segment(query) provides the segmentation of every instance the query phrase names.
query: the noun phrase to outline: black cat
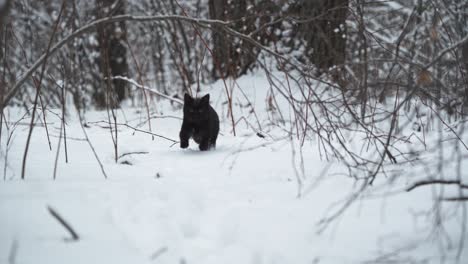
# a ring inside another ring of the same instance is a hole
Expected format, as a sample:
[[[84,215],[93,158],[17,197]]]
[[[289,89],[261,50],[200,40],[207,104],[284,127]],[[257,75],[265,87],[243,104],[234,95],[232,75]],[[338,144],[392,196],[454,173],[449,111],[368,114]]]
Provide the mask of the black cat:
[[[219,130],[219,119],[217,114],[213,108],[209,105],[209,93],[201,98],[192,98],[189,94],[185,94],[184,99],[184,105],[183,110],[184,114],[183,121],[180,133],[180,148],[187,148],[189,144],[189,139],[193,138],[195,142],[199,144],[199,150],[204,151],[216,147],[216,142]]]

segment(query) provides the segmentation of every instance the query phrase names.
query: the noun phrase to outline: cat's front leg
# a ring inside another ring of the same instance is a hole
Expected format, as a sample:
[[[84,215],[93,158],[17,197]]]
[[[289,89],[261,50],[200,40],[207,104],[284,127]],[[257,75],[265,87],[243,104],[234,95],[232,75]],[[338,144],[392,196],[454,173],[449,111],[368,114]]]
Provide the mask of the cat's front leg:
[[[189,146],[188,139],[181,139],[180,143],[180,147],[184,149],[188,147]]]
[[[180,140],[180,147],[184,149],[188,147],[189,145],[189,139],[191,135],[191,131],[188,127],[183,125],[179,134]]]
[[[209,150],[209,141],[208,139],[204,139],[200,142],[199,147],[200,151],[204,151]]]

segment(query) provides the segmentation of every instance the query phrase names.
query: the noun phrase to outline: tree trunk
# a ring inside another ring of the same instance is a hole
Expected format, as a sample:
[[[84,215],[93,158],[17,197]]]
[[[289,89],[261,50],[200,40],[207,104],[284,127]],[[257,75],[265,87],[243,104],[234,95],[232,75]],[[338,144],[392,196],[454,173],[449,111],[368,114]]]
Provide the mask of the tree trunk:
[[[243,41],[226,35],[219,27],[214,26],[212,34],[213,42],[213,67],[212,74],[215,79],[223,77],[231,76],[235,78],[246,73],[249,68],[256,60],[256,53],[251,45],[243,42]],[[209,0],[209,10],[210,18],[225,21],[236,21],[231,27],[240,32],[247,34],[254,29],[254,24],[252,18],[249,18],[247,7],[247,0],[241,0],[231,1],[223,0]]]
[[[2,3],[0,7],[0,61],[3,61],[3,49],[4,47],[3,42],[4,30],[7,30],[5,29],[4,28],[4,21],[7,16],[8,12],[12,2],[11,0],[7,0]]]
[[[4,21],[8,14],[12,1],[8,0],[4,1],[0,7],[0,70],[0,100],[3,110],[3,104],[4,96],[6,92],[6,82],[5,78],[6,68],[6,57],[5,59],[6,54],[4,54],[4,50],[6,46],[7,39],[3,37],[5,37],[7,31],[6,26],[4,26],[5,21]],[[0,113],[3,115],[3,112]]]
[[[3,27],[4,19],[7,15],[11,5],[13,1],[9,0],[7,0],[0,3],[0,28],[2,28]]]
[[[461,75],[463,86],[464,86],[463,91],[463,102],[462,113],[467,115],[468,111],[468,42],[463,43],[460,48],[462,68],[462,77]],[[468,12],[462,12],[468,10],[468,3],[462,0],[458,0],[454,3],[456,3],[455,13],[457,33],[459,34],[459,38],[465,37],[468,33]]]
[[[300,16],[301,22],[296,29],[296,35],[305,41],[305,55],[309,60],[321,70],[326,70],[333,66],[343,64],[345,60],[346,34],[346,26],[345,21],[347,16],[348,4],[348,0],[299,0],[293,11]]]
[[[99,63],[102,75],[106,84],[101,87],[97,87],[94,96],[95,103],[99,107],[104,107],[108,104],[113,107],[117,107],[121,101],[128,97],[127,83],[122,80],[109,80],[113,76],[127,76],[128,70],[128,66],[126,56],[127,53],[125,44],[126,38],[126,29],[125,22],[119,22],[117,23],[109,24],[98,27],[99,57]],[[98,17],[112,16],[125,14],[125,0],[118,1],[117,5],[111,5],[116,2],[113,0],[97,0],[98,12]],[[111,90],[106,91],[106,87]]]

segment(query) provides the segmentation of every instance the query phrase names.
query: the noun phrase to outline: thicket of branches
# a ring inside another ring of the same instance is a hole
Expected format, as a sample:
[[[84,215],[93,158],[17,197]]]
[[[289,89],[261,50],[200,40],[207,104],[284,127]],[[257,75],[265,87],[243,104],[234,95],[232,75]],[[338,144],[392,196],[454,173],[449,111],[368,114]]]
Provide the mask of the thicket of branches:
[[[232,87],[227,86],[225,80],[241,76],[253,70],[264,72],[270,84],[269,111],[280,111],[275,105],[276,95],[287,100],[293,111],[292,119],[273,114],[269,124],[289,124],[289,137],[297,139],[299,149],[308,140],[318,140],[320,153],[324,159],[338,159],[347,165],[348,175],[355,178],[360,185],[344,204],[324,219],[324,225],[338,217],[376,181],[405,177],[415,184],[408,187],[408,191],[421,187],[437,186],[434,199],[437,209],[431,215],[439,230],[443,230],[444,202],[456,201],[459,206],[455,215],[461,218],[460,250],[463,246],[466,222],[467,180],[461,170],[468,148],[464,141],[468,100],[468,3],[464,0],[436,1],[427,0],[397,1],[336,0],[330,1],[287,0],[191,1],[174,0],[114,1],[106,0],[86,1],[7,1],[1,12],[0,84],[3,109],[9,105],[40,105],[41,111],[51,106],[64,106],[66,95],[71,94],[75,106],[83,112],[90,108],[114,109],[125,99],[146,108],[148,113],[159,97],[177,101],[184,92],[197,93],[201,83],[209,83],[219,79],[224,80],[227,109],[232,110]],[[434,144],[404,132],[409,127],[417,132],[439,131],[439,139]],[[411,177],[395,167],[396,163],[411,167],[425,166],[427,173]],[[357,133],[364,136],[361,149],[354,148],[348,139]],[[418,158],[429,151],[439,160],[433,164],[425,164]],[[457,187],[457,195],[446,196],[444,189],[446,185]],[[229,111],[233,135],[238,120]],[[424,149],[412,149],[410,142],[422,142]],[[450,145],[455,150],[449,157],[441,150]],[[299,194],[303,191],[302,176],[298,175]],[[443,136],[446,130],[454,140]],[[153,87],[151,91],[134,87]],[[115,116],[108,121],[117,125]],[[137,81],[130,85],[128,77]]]

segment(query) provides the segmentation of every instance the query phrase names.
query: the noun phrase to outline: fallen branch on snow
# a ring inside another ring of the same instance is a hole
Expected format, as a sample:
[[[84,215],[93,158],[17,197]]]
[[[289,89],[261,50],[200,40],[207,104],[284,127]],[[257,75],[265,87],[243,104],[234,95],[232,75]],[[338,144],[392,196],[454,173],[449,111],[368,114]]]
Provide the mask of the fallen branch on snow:
[[[135,152],[129,152],[121,154],[118,158],[119,159],[120,159],[125,156],[129,155],[138,154],[147,154],[150,152],[144,151],[139,151]]]
[[[139,129],[124,123],[116,123],[115,125],[120,126],[124,126],[128,128],[132,129],[135,131],[147,134],[161,138],[165,139],[174,143],[178,143],[178,141],[172,139],[155,133]],[[97,121],[95,122],[89,122],[86,124],[92,124],[105,123],[109,125],[110,125],[109,122],[105,121]],[[113,125],[115,124],[111,124]]]
[[[443,201],[460,202],[468,202],[468,196],[462,196],[458,197],[448,197],[442,198],[439,200]]]
[[[18,250],[18,241],[15,239],[14,239],[10,249],[10,252],[8,258],[8,263],[11,264],[15,264],[16,262],[16,258]]]
[[[78,235],[70,225],[57,213],[54,209],[49,206],[47,208],[49,212],[61,225],[65,227],[72,237],[71,240],[73,241],[77,241],[79,240],[79,236]]]

